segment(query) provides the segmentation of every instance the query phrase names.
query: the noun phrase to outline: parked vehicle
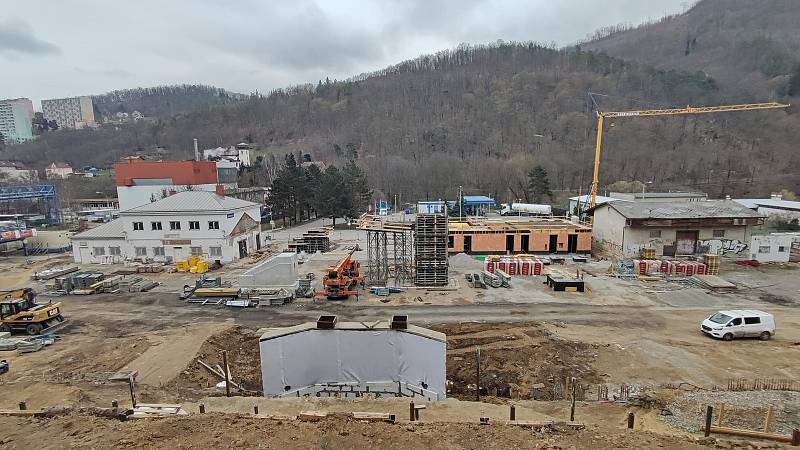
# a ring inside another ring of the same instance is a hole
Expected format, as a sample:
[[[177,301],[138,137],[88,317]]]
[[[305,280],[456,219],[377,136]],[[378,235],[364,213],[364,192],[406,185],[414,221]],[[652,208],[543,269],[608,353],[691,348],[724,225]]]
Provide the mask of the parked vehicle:
[[[773,315],[759,310],[727,310],[717,312],[704,320],[701,325],[701,331],[706,334],[716,338],[720,338],[729,341],[735,338],[752,337],[756,337],[762,340],[769,340],[775,333],[775,324]]]
[[[512,203],[511,205],[503,203],[501,205],[500,214],[504,216],[511,215],[552,215],[552,208],[550,205],[538,204]]]
[[[6,360],[0,360],[0,374],[3,374],[9,371],[9,366]]]

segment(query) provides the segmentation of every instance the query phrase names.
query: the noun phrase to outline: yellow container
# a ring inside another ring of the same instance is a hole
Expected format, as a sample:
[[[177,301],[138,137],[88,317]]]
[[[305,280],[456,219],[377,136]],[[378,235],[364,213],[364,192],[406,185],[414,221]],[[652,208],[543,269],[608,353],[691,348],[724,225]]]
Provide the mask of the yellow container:
[[[207,261],[202,260],[197,263],[197,265],[193,268],[195,269],[195,273],[204,273],[208,272],[209,269]]]
[[[202,260],[200,257],[196,256],[190,256],[188,260],[188,265],[191,266],[196,266],[198,262]]]
[[[189,265],[188,261],[182,260],[178,260],[180,261],[176,261],[176,270],[178,271],[185,272],[189,270]]]

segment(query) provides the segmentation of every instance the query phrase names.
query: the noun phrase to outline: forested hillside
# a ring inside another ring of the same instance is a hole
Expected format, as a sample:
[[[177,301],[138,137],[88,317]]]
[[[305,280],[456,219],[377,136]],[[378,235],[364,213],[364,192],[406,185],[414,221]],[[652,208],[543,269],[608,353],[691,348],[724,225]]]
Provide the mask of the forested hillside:
[[[613,56],[645,63],[661,69],[702,70],[717,80],[723,91],[737,93],[745,100],[761,101],[780,97],[789,94],[791,78],[795,77],[795,95],[800,94],[800,20],[800,2],[793,0],[704,0],[697,3],[684,14],[666,17],[657,21],[636,27],[622,26],[605,28],[592,35],[589,41],[580,45],[584,50],[601,51]]]
[[[100,95],[92,96],[95,106],[102,116],[110,118],[118,112],[130,114],[134,111],[138,111],[147,117],[168,118],[181,114],[205,109],[210,106],[228,103],[244,99],[246,96],[229,92],[223,89],[204,85],[187,85],[183,85],[117,90]]]
[[[259,184],[270,184],[285,153],[310,153],[314,159],[341,164],[352,157],[364,168],[376,193],[390,199],[395,193],[406,199],[454,197],[459,184],[468,192],[490,194],[504,201],[529,197],[527,172],[539,164],[547,170],[553,190],[587,190],[591,181],[595,120],[586,92],[598,93],[599,108],[606,110],[695,105],[714,105],[766,99],[746,90],[737,90],[689,63],[686,71],[658,69],[643,63],[627,61],[577,48],[554,49],[531,43],[508,43],[482,46],[465,46],[409,61],[346,81],[321,81],[315,85],[290,88],[157,122],[74,132],[51,132],[38,141],[17,147],[11,152],[25,161],[42,165],[51,160],[66,160],[79,166],[91,161],[105,165],[139,149],[167,148],[165,157],[190,158],[192,138],[197,137],[203,146],[229,145],[247,138],[259,144],[265,156],[248,179]],[[713,195],[767,195],[771,189],[800,189],[796,143],[800,141],[800,122],[794,108],[780,110],[653,118],[623,118],[607,123],[600,187],[619,180],[653,181],[653,188],[698,188]],[[787,89],[771,91],[773,99],[794,103],[800,100]],[[689,13],[708,7],[721,7],[717,0],[707,0],[694,7]],[[701,33],[696,49],[706,40]]]

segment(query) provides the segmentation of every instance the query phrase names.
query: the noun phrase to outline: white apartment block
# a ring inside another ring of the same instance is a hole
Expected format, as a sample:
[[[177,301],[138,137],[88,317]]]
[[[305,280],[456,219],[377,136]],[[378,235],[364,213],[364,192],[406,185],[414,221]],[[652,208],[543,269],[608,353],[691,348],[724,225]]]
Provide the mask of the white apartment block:
[[[32,120],[34,116],[33,105],[30,99],[24,98],[0,100],[0,134],[2,134],[4,142],[9,145],[22,143],[33,139],[32,126]]]
[[[53,120],[61,128],[66,128],[81,129],[85,127],[96,127],[92,98],[89,96],[82,96],[73,98],[42,100],[42,107],[44,118],[48,120]]]
[[[260,224],[260,206],[254,203],[203,191],[183,191],[158,201],[120,212],[120,218],[71,237],[75,263],[118,263],[128,260],[171,262],[188,259],[192,255],[199,256],[209,261],[231,262],[245,256],[261,247]]]

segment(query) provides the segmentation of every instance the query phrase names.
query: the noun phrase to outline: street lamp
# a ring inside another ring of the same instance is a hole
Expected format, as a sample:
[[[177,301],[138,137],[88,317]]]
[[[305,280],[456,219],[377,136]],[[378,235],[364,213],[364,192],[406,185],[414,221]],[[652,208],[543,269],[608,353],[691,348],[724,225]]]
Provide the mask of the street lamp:
[[[645,198],[645,189],[646,185],[651,184],[653,184],[653,181],[649,181],[642,183],[642,200],[646,199]]]

